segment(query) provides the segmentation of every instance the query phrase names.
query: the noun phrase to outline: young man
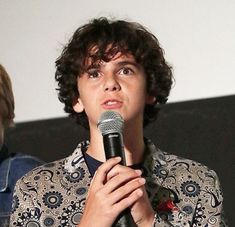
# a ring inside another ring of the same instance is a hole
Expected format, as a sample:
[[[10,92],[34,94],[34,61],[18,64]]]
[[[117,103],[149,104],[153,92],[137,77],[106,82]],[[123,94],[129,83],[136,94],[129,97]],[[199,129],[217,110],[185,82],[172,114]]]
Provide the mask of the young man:
[[[4,141],[4,132],[6,128],[13,125],[14,113],[14,100],[11,83],[10,79],[6,71],[2,65],[0,65],[0,227],[9,226],[10,214],[11,213],[12,201],[13,192],[16,181],[20,178],[30,170],[39,165],[42,164],[39,160],[33,157],[26,155],[20,154],[10,153]]]
[[[222,226],[221,214],[222,210],[222,197],[218,179],[215,173],[199,163],[181,158],[162,152],[152,144],[150,140],[144,138],[143,127],[156,118],[159,104],[164,104],[168,97],[172,82],[172,74],[171,69],[165,61],[162,50],[156,37],[139,24],[125,21],[112,21],[105,18],[98,18],[81,27],[77,30],[57,61],[56,79],[58,83],[59,98],[65,105],[65,111],[90,130],[90,141],[81,142],[70,157],[40,167],[29,173],[18,182],[16,187],[15,198],[11,220],[11,226],[49,226],[110,227],[124,210],[129,209],[136,226]],[[120,114],[125,121],[123,133],[125,154],[127,166],[119,165],[120,158],[112,158],[106,161],[104,152],[103,139],[97,125],[101,114],[108,110],[113,110]]]

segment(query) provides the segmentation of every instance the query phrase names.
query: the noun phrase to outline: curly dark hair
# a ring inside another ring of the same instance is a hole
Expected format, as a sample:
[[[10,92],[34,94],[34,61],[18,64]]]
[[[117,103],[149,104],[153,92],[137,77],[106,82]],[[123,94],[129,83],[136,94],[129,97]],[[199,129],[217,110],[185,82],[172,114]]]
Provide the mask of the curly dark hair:
[[[88,128],[88,120],[84,110],[82,113],[76,113],[73,109],[74,100],[79,97],[79,92],[77,88],[77,77],[85,71],[86,64],[85,64],[87,57],[92,58],[93,63],[97,61],[97,60],[110,61],[115,54],[119,52],[123,54],[131,53],[135,58],[136,62],[142,65],[146,74],[147,88],[147,93],[157,99],[154,104],[145,106],[144,117],[144,126],[157,118],[157,115],[161,105],[162,104],[166,103],[171,87],[173,79],[171,67],[167,63],[164,58],[164,53],[156,37],[140,24],[133,22],[129,22],[122,20],[112,20],[102,17],[97,19],[93,19],[91,22],[80,27],[76,30],[68,44],[64,48],[61,55],[56,61],[56,69],[55,78],[58,83],[58,92],[59,100],[65,104],[64,110],[72,117],[76,118],[78,123]],[[95,53],[90,54],[92,48],[95,48]]]

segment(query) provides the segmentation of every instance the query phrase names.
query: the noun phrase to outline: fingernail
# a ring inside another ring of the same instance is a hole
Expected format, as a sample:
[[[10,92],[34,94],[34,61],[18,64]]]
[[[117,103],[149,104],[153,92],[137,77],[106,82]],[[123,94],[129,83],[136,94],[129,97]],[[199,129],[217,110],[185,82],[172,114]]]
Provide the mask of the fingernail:
[[[145,184],[146,180],[144,178],[140,178],[139,181],[141,184]]]
[[[143,174],[142,173],[142,171],[138,169],[136,169],[135,172],[139,175]]]
[[[142,196],[143,194],[142,190],[138,189],[136,192],[138,196]]]

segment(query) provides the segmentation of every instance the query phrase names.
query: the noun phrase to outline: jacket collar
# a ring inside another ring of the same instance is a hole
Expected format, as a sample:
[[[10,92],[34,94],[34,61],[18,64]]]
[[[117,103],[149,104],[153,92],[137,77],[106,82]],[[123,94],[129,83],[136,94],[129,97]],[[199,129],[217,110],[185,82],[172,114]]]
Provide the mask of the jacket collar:
[[[0,163],[6,159],[9,155],[7,146],[5,144],[1,144],[3,145],[0,145]]]
[[[83,154],[87,149],[89,145],[89,141],[84,141],[80,143],[79,143],[74,151],[71,155],[66,158],[65,159],[65,163],[64,167],[66,170],[67,171],[71,173],[75,171],[76,171],[77,167],[78,169],[80,165],[85,163],[85,160]]]
[[[170,187],[169,181],[171,165],[167,154],[156,147],[151,141],[152,140],[145,139],[146,148],[145,155],[145,159],[143,165],[143,173],[146,177],[149,198],[153,202],[153,206],[156,208],[159,202],[165,201],[166,194],[172,204],[173,208],[170,212],[164,213],[164,212],[160,215],[162,219],[170,223],[174,226],[181,224],[187,220],[189,224],[192,217],[191,215],[186,215],[185,212],[182,212],[182,207],[178,204],[179,200],[177,193]],[[89,145],[89,141],[83,141],[85,142],[79,143],[73,154],[65,159],[65,169],[69,172],[74,172],[81,165],[85,168],[87,168],[83,155]]]
[[[3,144],[3,145],[0,152],[0,193],[6,191],[6,190],[8,186],[8,178],[10,169],[11,159],[10,160],[9,155],[7,147]]]

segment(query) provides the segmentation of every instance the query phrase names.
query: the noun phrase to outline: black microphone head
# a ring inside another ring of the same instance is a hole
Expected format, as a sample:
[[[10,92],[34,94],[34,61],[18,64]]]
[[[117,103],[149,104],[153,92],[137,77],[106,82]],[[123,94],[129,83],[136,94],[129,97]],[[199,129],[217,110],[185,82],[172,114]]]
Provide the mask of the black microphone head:
[[[121,134],[123,129],[124,121],[121,115],[118,113],[114,111],[106,111],[101,114],[101,115],[97,125],[103,136],[104,135],[111,133],[119,133]]]

